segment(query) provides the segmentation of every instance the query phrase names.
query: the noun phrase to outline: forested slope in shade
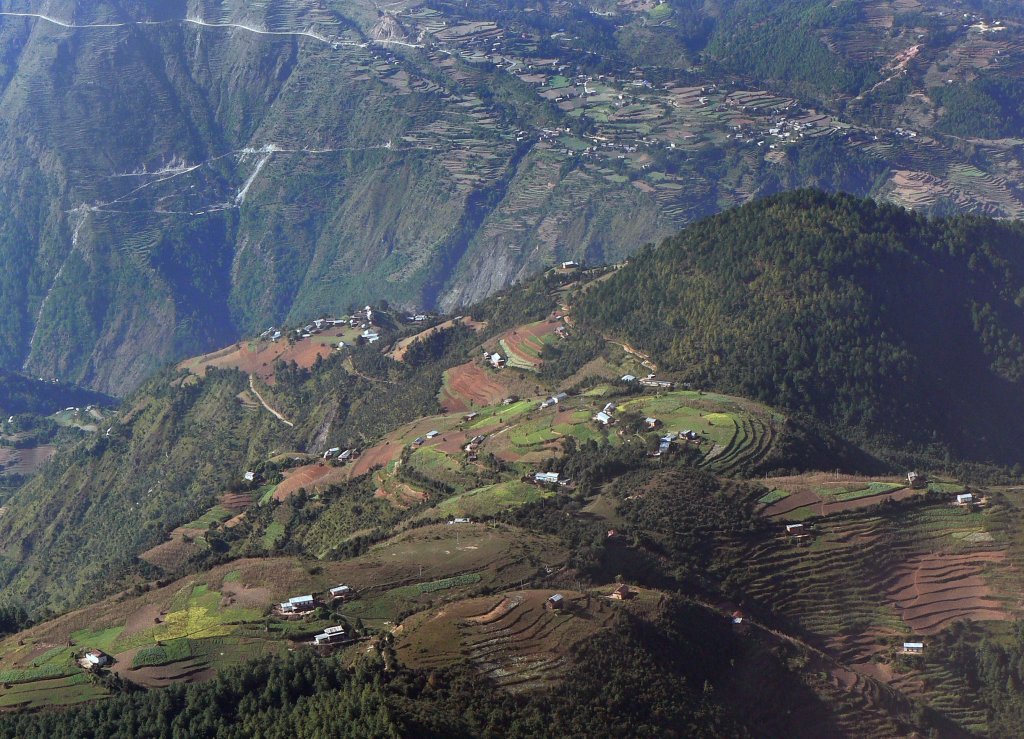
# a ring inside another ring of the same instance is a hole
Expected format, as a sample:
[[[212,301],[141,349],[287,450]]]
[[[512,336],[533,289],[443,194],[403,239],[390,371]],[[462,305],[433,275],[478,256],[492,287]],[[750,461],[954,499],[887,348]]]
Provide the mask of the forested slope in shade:
[[[812,414],[840,429],[854,430],[877,446],[887,439],[920,447],[930,445],[975,459],[1017,463],[1024,436],[1024,308],[1024,225],[970,217],[930,220],[895,207],[849,197],[801,191],[756,202],[696,224],[657,247],[648,247],[615,275],[586,293],[575,315],[583,324],[623,339],[651,353],[662,366],[701,386],[712,387]]]

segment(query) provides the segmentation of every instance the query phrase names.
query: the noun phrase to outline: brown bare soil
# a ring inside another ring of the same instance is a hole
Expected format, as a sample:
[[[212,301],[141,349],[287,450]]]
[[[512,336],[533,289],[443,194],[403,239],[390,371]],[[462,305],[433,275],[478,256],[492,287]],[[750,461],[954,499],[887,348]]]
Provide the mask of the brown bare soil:
[[[894,575],[887,596],[902,618],[916,633],[927,634],[936,633],[954,620],[1008,620],[1012,618],[1002,602],[998,600],[984,576],[984,569],[987,564],[1004,562],[1006,555],[1001,550],[960,554],[934,553],[917,556],[904,563]]]
[[[445,380],[440,399],[441,405],[449,412],[467,412],[473,407],[483,407],[499,403],[510,394],[509,388],[502,380],[502,373],[486,369],[474,360],[446,371]]]
[[[161,617],[161,607],[157,604],[148,604],[130,613],[126,621],[124,630],[120,636],[125,637],[153,628],[157,619]]]
[[[198,551],[199,545],[195,542],[195,538],[202,535],[199,531],[192,529],[177,528],[171,532],[170,539],[146,551],[139,555],[141,559],[162,569],[169,572],[174,571],[189,557]]]
[[[112,667],[112,671],[133,682],[146,688],[154,689],[182,683],[187,684],[205,681],[213,678],[216,674],[216,669],[206,666],[205,662],[195,659],[187,660],[157,667],[143,667],[135,669],[129,669],[136,650],[132,650],[122,655],[120,660]]]
[[[251,494],[247,493],[231,493],[229,492],[222,495],[219,502],[221,506],[231,511],[242,511],[252,505],[253,501]]]
[[[291,469],[284,473],[285,480],[278,485],[273,494],[275,500],[283,500],[302,489],[312,492],[323,488],[328,485],[340,482],[346,478],[347,474],[344,468],[336,468],[320,463]]]
[[[349,468],[349,477],[357,477],[368,472],[375,467],[379,466],[383,467],[399,457],[402,449],[401,443],[381,443],[363,452],[361,456]]]
[[[241,342],[214,352],[187,360],[178,365],[178,369],[187,369],[194,374],[204,377],[208,366],[237,369],[248,374],[253,374],[268,385],[275,384],[274,365],[276,361],[294,362],[304,368],[311,368],[318,356],[327,358],[333,350],[332,346],[320,342],[322,338],[339,338],[347,328],[335,327],[308,339],[302,339],[291,345],[283,339],[277,342],[267,341],[255,341]]]
[[[261,608],[272,602],[272,593],[267,587],[253,587],[235,582],[223,582],[219,590],[225,595],[232,599],[233,603],[242,607]]]
[[[27,475],[35,472],[43,466],[56,452],[56,446],[47,444],[41,446],[22,449],[16,449],[5,447],[0,447],[0,471],[6,473]]]

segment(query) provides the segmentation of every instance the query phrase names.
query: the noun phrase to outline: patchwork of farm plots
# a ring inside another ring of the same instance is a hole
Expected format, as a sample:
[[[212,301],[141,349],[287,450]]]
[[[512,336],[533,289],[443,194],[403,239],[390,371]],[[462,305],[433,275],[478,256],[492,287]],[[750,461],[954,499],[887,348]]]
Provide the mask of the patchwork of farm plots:
[[[379,465],[375,478],[380,495],[401,503],[431,498],[424,481],[430,481],[451,492],[421,516],[484,516],[543,497],[551,492],[520,480],[533,474],[544,461],[561,453],[564,438],[619,445],[629,440],[647,441],[645,435],[658,436],[691,432],[696,438],[675,442],[700,451],[704,457],[699,463],[710,470],[725,474],[757,464],[771,448],[780,417],[759,405],[731,397],[694,391],[676,391],[653,395],[616,397],[612,386],[600,386],[575,397],[566,398],[548,408],[540,408],[542,396],[480,408],[474,415],[450,414],[421,419],[396,431],[365,452],[357,464],[348,469],[350,475],[362,474]],[[657,419],[657,430],[634,431],[621,424],[600,425],[593,417],[610,402],[619,404],[612,414]],[[499,473],[486,464],[485,455],[493,455],[508,467]]]
[[[1011,619],[1016,611],[1016,595],[1003,589],[1003,576],[1009,565],[998,528],[999,511],[973,511],[939,503],[899,510],[887,516],[840,515],[818,521],[811,530],[813,543],[800,547],[781,534],[751,547],[744,557],[751,577],[744,590],[752,600],[773,604],[773,610],[786,621],[785,627],[824,647],[858,672],[892,681],[898,678],[888,666],[902,641],[933,634],[959,619],[994,621]],[[975,721],[979,716],[967,710],[965,720]],[[930,692],[921,694],[927,702]]]
[[[350,583],[361,596],[341,607],[344,616],[380,626],[412,608],[428,607],[441,600],[462,597],[477,587],[506,588],[537,575],[541,566],[559,567],[568,555],[555,539],[525,533],[517,529],[469,524],[451,526],[442,524],[415,529],[398,535],[357,558],[343,562],[327,562],[315,569],[296,559],[239,560],[137,597],[111,599],[42,624],[0,644],[0,706],[37,707],[68,704],[103,696],[105,690],[89,680],[75,660],[85,649],[99,649],[115,658],[112,669],[121,676],[148,687],[205,679],[217,670],[266,654],[283,652],[291,641],[308,642],[312,634],[338,619],[295,621],[267,620],[270,605],[297,594],[321,593],[340,582]]]

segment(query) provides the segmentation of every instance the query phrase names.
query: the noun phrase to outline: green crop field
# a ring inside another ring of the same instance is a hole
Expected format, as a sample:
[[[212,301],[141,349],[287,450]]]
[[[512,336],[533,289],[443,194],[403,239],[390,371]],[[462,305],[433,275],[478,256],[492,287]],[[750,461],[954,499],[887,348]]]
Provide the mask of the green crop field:
[[[0,670],[0,683],[8,684],[23,683],[30,683],[40,680],[47,680],[51,678],[61,678],[69,676],[82,669],[77,665],[72,657],[71,650],[68,650],[67,654],[58,659],[42,664],[37,667],[28,667]]]
[[[482,429],[493,425],[500,418],[503,423],[519,417],[537,407],[538,402],[531,399],[517,401],[508,405],[495,405],[477,409],[478,416],[468,428],[472,430]]]
[[[862,486],[858,485],[851,489],[843,490],[836,487],[826,486],[819,486],[817,491],[820,496],[827,501],[844,502],[893,492],[906,488],[904,484],[884,482],[871,482]]]
[[[560,435],[550,428],[551,418],[545,417],[517,426],[508,432],[510,443],[520,447],[530,447],[557,439]]]
[[[80,645],[85,648],[93,648],[101,650],[108,653],[113,651],[115,643],[124,629],[120,626],[117,626],[97,631],[86,629],[74,632],[70,635],[75,644]]]
[[[275,484],[271,485],[264,485],[254,492],[253,496],[261,505],[265,504],[271,500],[278,485]]]
[[[140,649],[136,654],[132,662],[132,669],[148,666],[158,666],[188,659],[193,655],[189,640],[184,638],[178,638],[162,644]]]
[[[233,624],[258,621],[263,617],[262,609],[233,606],[222,606],[222,596],[220,592],[211,589],[205,584],[191,586],[186,585],[174,597],[162,623],[123,638],[112,636],[109,641],[109,649],[103,650],[115,653],[135,647],[151,645],[158,641],[163,642],[186,638],[193,639],[232,634]]]
[[[261,543],[265,549],[272,550],[278,541],[285,533],[285,525],[278,521],[272,521],[267,527],[261,538]]]
[[[105,697],[109,694],[101,687],[93,682],[88,674],[77,667],[75,674],[55,679],[45,679],[32,682],[12,684],[11,687],[0,690],[0,707],[16,707],[20,709],[39,709],[62,706],[68,706]]]
[[[518,481],[511,481],[476,489],[447,499],[429,511],[430,516],[478,517],[492,515],[500,511],[552,496],[554,493],[538,486]]]
[[[461,575],[441,580],[424,583],[420,583],[417,587],[421,593],[430,593],[457,587],[475,584],[481,580],[480,574],[476,573]]]
[[[790,496],[790,492],[780,489],[775,489],[758,499],[758,503],[765,505],[769,505]]]
[[[213,524],[221,523],[231,517],[231,513],[220,505],[216,505],[210,509],[199,518],[184,525],[183,528],[203,530],[208,529]]]

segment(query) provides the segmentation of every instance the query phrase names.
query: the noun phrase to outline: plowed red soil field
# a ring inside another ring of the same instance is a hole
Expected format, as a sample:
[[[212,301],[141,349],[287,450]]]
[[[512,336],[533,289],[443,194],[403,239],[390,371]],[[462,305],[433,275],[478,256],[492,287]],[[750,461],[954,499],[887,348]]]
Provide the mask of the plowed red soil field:
[[[332,467],[325,464],[314,464],[291,469],[284,473],[285,480],[280,483],[274,491],[273,498],[277,500],[283,500],[302,489],[312,492],[332,484],[343,481],[347,476],[345,469]]]
[[[996,597],[983,575],[986,564],[1004,562],[1006,554],[1002,550],[961,554],[937,553],[922,555],[909,560],[899,567],[888,589],[888,596],[903,619],[918,634],[934,634],[957,619],[978,620],[1008,620],[1013,617]]]
[[[344,329],[339,327],[325,331],[311,338],[301,340],[289,346],[287,341],[254,341],[242,342],[209,354],[187,360],[178,365],[179,369],[186,369],[200,377],[205,376],[206,368],[210,366],[221,368],[233,368],[249,374],[253,374],[269,385],[274,385],[274,365],[279,359],[288,362],[294,362],[304,368],[312,367],[318,356],[327,358],[334,349],[331,344],[322,343],[323,339],[340,337]]]
[[[499,403],[509,395],[509,388],[502,380],[501,373],[486,369],[474,360],[445,371],[440,400],[441,405],[449,412],[465,412],[474,406],[481,407]]]

